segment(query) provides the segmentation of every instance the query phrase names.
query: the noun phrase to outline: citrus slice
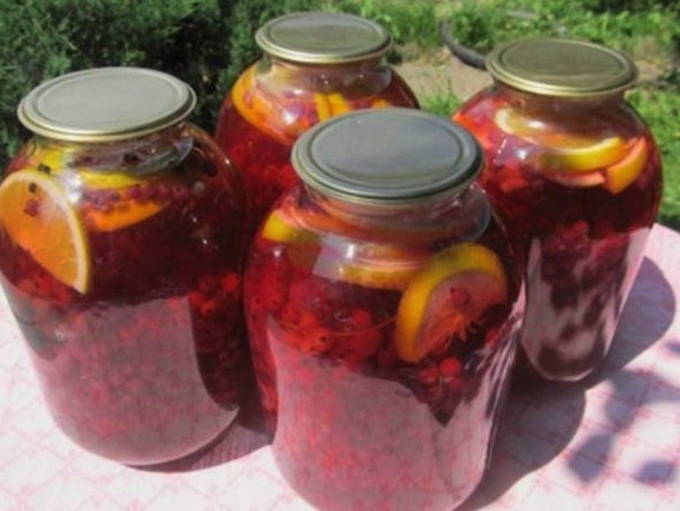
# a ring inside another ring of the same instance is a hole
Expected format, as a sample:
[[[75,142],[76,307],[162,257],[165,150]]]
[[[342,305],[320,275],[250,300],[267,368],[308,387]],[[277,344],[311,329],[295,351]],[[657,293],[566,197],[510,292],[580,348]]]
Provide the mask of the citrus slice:
[[[277,209],[270,214],[263,226],[261,236],[270,241],[281,243],[311,243],[318,242],[318,236],[312,232],[297,225],[295,221],[288,215],[283,210]]]
[[[230,97],[237,112],[250,124],[283,144],[291,145],[302,129],[295,124],[285,124],[281,122],[279,112],[276,106],[270,99],[265,97],[258,88],[255,82],[254,75],[254,66],[249,69],[237,80],[232,89]]]
[[[87,188],[96,190],[115,189],[124,188],[145,183],[154,180],[157,176],[140,177],[131,175],[127,173],[113,172],[98,172],[81,168],[77,170],[77,174]],[[55,176],[61,173],[56,171]]]
[[[606,179],[605,187],[614,194],[618,194],[632,184],[644,169],[649,155],[649,147],[647,142],[644,138],[640,138],[633,144],[631,149],[623,159],[613,165],[609,166],[605,171]]]
[[[374,99],[371,103],[371,108],[376,109],[384,108],[388,108],[392,106],[388,101],[382,98],[376,98],[378,99]]]
[[[326,95],[322,93],[314,93],[313,98],[316,111],[318,119],[320,122],[330,118],[332,114],[331,107],[329,103]]]
[[[359,243],[344,243],[339,239],[337,246],[330,245],[315,262],[314,270],[316,274],[332,280],[337,280],[370,288],[379,289],[402,290],[406,288],[421,268],[427,256],[423,249],[406,249],[395,245],[359,242]],[[347,254],[354,254],[350,259]]]
[[[68,199],[66,192],[57,181],[46,174],[34,169],[27,169],[10,174],[0,186],[0,222],[11,238],[57,280],[75,289],[83,294],[87,292],[90,284],[91,262],[88,237],[82,222]]]
[[[110,211],[104,211],[98,210],[90,206],[86,206],[82,208],[81,212],[84,222],[91,230],[101,232],[110,232],[134,225],[143,221],[153,216],[163,209],[167,204],[161,204],[154,202],[148,202],[142,203],[129,199],[115,202]]]
[[[488,307],[504,302],[507,295],[507,280],[501,261],[493,251],[483,245],[472,243],[462,243],[434,255],[415,276],[401,298],[397,314],[394,337],[396,350],[402,360],[414,363],[419,361],[433,349],[441,345],[454,336],[464,339],[471,324],[477,320]]]
[[[595,171],[597,172],[582,173],[560,172],[547,172],[543,175],[545,178],[567,187],[582,188],[597,186],[602,184],[606,181],[602,171]]]
[[[340,93],[332,93],[327,96],[327,101],[333,116],[341,115],[350,111],[352,109],[348,103]]]
[[[501,108],[496,113],[494,119],[496,124],[502,131],[517,136],[541,147],[544,152],[541,161],[541,168],[547,171],[568,172],[591,172],[595,169],[609,166],[620,160],[625,154],[627,146],[624,139],[618,136],[612,136],[604,138],[596,138],[558,131],[543,121],[526,118],[509,108]]]

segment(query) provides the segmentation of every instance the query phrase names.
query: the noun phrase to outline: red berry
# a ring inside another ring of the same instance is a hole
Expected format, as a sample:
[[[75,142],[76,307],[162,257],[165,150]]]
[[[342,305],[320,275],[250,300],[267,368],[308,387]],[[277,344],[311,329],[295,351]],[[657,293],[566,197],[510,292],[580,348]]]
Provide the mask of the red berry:
[[[205,301],[205,298],[203,294],[197,291],[196,291],[189,293],[188,297],[190,305],[194,308],[198,309]]]
[[[372,324],[372,317],[370,311],[363,309],[354,309],[351,313],[351,321],[356,331],[357,330],[363,330],[369,328]]]
[[[439,371],[436,366],[432,365],[421,369],[418,373],[418,379],[423,385],[428,386],[433,385],[438,382],[439,378]]]
[[[330,330],[323,328],[316,328],[307,333],[300,341],[300,349],[307,354],[317,354],[324,353],[330,349],[333,343],[332,340],[332,334]]]
[[[234,293],[238,291],[240,287],[241,279],[238,274],[233,272],[229,272],[222,278],[221,282],[221,286],[223,291],[228,294]]]
[[[198,287],[200,291],[207,294],[213,292],[217,287],[217,281],[214,277],[210,276],[204,276],[199,279]]]
[[[459,375],[462,369],[462,365],[458,359],[452,357],[448,357],[439,362],[439,370],[443,378],[451,378],[455,377]]]
[[[204,317],[211,317],[215,315],[218,309],[218,305],[216,300],[208,300],[203,303],[200,307],[200,314]]]

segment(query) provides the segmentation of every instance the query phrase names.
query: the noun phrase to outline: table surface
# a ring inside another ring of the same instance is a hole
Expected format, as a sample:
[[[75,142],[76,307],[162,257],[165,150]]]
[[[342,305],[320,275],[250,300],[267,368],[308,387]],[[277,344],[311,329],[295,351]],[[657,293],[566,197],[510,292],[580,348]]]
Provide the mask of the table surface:
[[[463,510],[528,510],[647,511],[680,510],[680,319],[676,311],[676,296],[680,296],[680,234],[657,225],[652,231],[643,264],[629,298],[611,352],[601,372],[587,382],[569,385],[516,383],[512,389],[489,472],[476,494],[463,506]],[[82,451],[59,432],[46,411],[28,357],[4,298],[0,302],[0,510],[217,510],[298,511],[313,509],[294,493],[279,474],[263,435],[249,425],[235,425],[215,446],[180,462],[146,469],[132,469]]]

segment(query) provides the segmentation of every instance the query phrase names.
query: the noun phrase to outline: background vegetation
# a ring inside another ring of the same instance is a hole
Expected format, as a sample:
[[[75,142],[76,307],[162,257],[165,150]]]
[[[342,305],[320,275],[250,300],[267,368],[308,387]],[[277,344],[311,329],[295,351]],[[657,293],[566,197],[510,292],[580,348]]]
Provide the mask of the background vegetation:
[[[128,65],[158,68],[179,76],[196,88],[200,98],[196,120],[206,128],[211,129],[220,102],[241,70],[259,55],[251,37],[257,27],[272,17],[293,10],[320,9],[356,13],[381,22],[392,32],[398,45],[389,58],[397,62],[404,54],[403,45],[415,46],[425,53],[440,47],[439,22],[450,21],[454,35],[462,43],[483,52],[508,39],[530,35],[563,35],[592,40],[626,51],[636,59],[642,71],[642,82],[628,97],[651,125],[663,152],[666,176],[662,221],[680,228],[680,3],[676,0],[436,0],[0,0],[0,167],[4,164],[26,134],[16,120],[15,109],[20,98],[41,81],[72,70],[105,65]],[[424,108],[447,115],[460,101],[452,93],[421,98]]]

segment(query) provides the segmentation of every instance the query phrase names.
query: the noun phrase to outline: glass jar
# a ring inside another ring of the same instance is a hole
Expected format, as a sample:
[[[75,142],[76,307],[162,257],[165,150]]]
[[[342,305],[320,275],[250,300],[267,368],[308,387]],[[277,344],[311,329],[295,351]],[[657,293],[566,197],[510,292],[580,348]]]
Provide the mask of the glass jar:
[[[496,83],[467,102],[454,117],[477,137],[485,150],[487,166],[479,181],[511,229],[513,238],[523,247],[527,260],[527,315],[522,337],[523,350],[534,371],[550,380],[578,380],[592,372],[607,354],[628,292],[638,269],[650,228],[655,220],[661,196],[661,165],[655,142],[645,123],[624,99],[623,92],[635,82],[637,73],[633,64],[621,54],[595,44],[559,39],[522,40],[500,47],[489,56],[486,64]]]
[[[480,168],[481,152],[469,134],[450,122],[414,109],[355,112],[326,122],[304,135],[293,148],[293,165],[306,185],[293,188],[278,202],[256,236],[246,271],[246,314],[256,374],[273,440],[274,459],[294,489],[320,509],[451,509],[471,493],[482,477],[513,358],[522,304],[520,274],[504,234],[495,221],[484,193],[472,183]]]
[[[252,204],[252,228],[256,227],[277,198],[298,181],[290,162],[291,147],[300,134],[320,121],[352,110],[393,106],[417,107],[417,101],[408,86],[384,61],[383,56],[390,46],[390,36],[382,26],[357,16],[314,12],[302,12],[279,17],[262,26],[256,34],[256,42],[264,52],[263,58],[245,71],[238,80],[222,106],[216,130],[216,140],[243,175],[247,192]]]
[[[195,105],[195,95],[187,85],[164,73],[134,68],[101,68],[64,75],[35,88],[19,105],[19,118],[35,135],[12,161],[0,187],[0,281],[26,340],[47,404],[57,424],[74,441],[92,452],[128,464],[153,464],[179,458],[201,448],[226,429],[238,412],[238,396],[247,365],[244,323],[240,312],[244,206],[239,178],[214,142],[201,130],[185,121]]]

